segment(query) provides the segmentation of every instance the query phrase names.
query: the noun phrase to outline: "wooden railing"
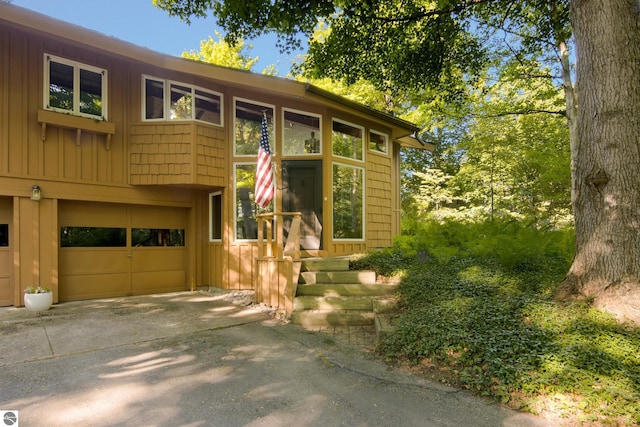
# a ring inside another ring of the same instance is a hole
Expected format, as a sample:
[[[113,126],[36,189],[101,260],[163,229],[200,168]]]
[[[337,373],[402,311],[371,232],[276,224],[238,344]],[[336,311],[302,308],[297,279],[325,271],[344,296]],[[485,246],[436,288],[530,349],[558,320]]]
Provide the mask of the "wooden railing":
[[[300,234],[301,212],[283,212],[281,213],[267,213],[257,215],[257,223],[258,229],[257,236],[258,246],[257,267],[256,271],[258,275],[255,296],[256,302],[263,303],[272,307],[284,310],[287,316],[291,313],[293,306],[293,299],[296,293],[298,278],[300,271]],[[284,217],[293,217],[285,244],[284,239]]]

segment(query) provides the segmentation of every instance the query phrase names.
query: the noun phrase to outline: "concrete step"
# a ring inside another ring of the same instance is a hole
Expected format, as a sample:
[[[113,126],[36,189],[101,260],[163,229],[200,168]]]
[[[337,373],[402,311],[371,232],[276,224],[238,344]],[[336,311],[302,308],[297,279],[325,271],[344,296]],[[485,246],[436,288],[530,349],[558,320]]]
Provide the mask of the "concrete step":
[[[374,311],[374,297],[331,297],[309,296],[298,296],[294,298],[293,307],[293,311],[296,312],[307,310],[335,310],[339,311],[343,310]]]
[[[398,285],[394,284],[316,284],[312,285],[298,285],[297,289],[296,296],[313,296],[336,297],[369,296],[381,296],[394,294],[397,290]]]
[[[328,284],[374,284],[376,281],[376,274],[372,271],[305,271],[300,274],[299,283],[310,284],[319,284],[323,283]]]
[[[305,311],[295,312],[291,314],[291,323],[307,328],[318,328],[332,326],[363,326],[374,325],[376,315],[372,312],[344,311],[309,310]]]
[[[333,257],[331,258],[306,258],[302,259],[302,271],[349,271],[349,257]]]
[[[382,314],[377,314],[375,317],[375,327],[376,341],[379,343],[386,339],[390,335],[391,335],[395,328],[392,321],[392,317],[390,315]]]

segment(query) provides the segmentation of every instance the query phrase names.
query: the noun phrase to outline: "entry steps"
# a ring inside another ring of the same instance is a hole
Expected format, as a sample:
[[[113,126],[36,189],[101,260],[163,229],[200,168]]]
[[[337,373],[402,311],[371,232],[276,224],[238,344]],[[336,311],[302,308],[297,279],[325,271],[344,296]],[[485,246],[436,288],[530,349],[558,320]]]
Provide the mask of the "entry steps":
[[[372,271],[349,271],[349,257],[334,257],[332,258],[310,258],[302,260],[301,271],[295,297],[293,303],[293,311],[290,318],[291,322],[308,329],[318,329],[326,327],[345,326],[369,326],[377,324],[376,319],[378,314],[392,311],[395,307],[397,284],[376,283],[376,274]]]

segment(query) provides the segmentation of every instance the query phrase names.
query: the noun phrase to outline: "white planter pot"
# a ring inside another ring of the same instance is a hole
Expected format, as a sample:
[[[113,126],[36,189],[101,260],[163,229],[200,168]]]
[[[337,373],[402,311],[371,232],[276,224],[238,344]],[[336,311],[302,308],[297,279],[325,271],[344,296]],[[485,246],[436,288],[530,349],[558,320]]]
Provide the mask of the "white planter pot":
[[[48,310],[51,306],[53,302],[53,292],[48,292],[44,293],[24,293],[24,301],[26,309],[30,311],[41,311]]]

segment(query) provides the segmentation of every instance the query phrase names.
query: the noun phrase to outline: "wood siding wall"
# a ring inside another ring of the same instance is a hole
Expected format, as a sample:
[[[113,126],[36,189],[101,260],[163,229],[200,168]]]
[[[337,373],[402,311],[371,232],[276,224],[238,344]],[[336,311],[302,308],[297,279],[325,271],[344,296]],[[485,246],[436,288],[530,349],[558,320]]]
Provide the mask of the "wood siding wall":
[[[226,143],[224,129],[197,123],[138,123],[131,126],[130,158],[131,166],[130,173],[132,185],[190,184],[217,187],[223,187],[226,182]]]
[[[118,184],[127,184],[126,151],[124,133],[120,124],[108,150],[106,144],[106,135],[89,132],[82,132],[79,141],[77,131],[62,127],[47,126],[44,133],[37,116],[43,102],[43,53],[68,57],[109,69],[127,69],[126,63],[88,50],[64,45],[18,31],[10,31],[6,28],[0,28],[0,108],[3,112],[0,118],[0,173],[18,177],[37,177],[43,179]],[[127,101],[125,92],[111,89],[128,85],[128,72],[109,74],[109,101],[112,106],[125,105]],[[110,108],[109,122],[126,123],[126,108]]]
[[[254,162],[254,158],[233,156],[233,98],[237,97],[275,106],[275,163],[285,160],[323,160],[323,197],[331,199],[332,150],[330,146],[332,118],[343,119],[369,130],[373,129],[393,135],[396,125],[333,101],[301,92],[284,93],[283,87],[291,87],[282,80],[274,79],[274,88],[258,85],[265,77],[240,72],[231,80],[216,79],[219,74],[229,77],[230,71],[186,63],[185,68],[167,65],[166,58],[147,51],[140,58],[130,55],[138,49],[124,44],[122,52],[82,45],[82,30],[70,28],[68,33],[78,38],[58,36],[7,24],[0,18],[0,174],[0,195],[11,198],[14,234],[20,236],[12,248],[21,263],[14,273],[14,295],[20,299],[19,289],[36,281],[56,288],[58,279],[58,202],[69,200],[119,204],[185,208],[187,217],[187,278],[190,288],[206,285],[230,289],[254,289],[257,283],[257,243],[252,241],[234,241],[233,162]],[[332,241],[331,206],[324,204],[324,238],[322,250],[314,251],[317,256],[345,255],[391,245],[399,225],[397,180],[399,151],[394,147],[391,156],[373,153],[365,149],[364,161],[346,162],[366,169],[365,239],[356,241]],[[43,110],[44,58],[45,53],[108,70],[108,114],[106,126],[100,126],[91,119],[81,119],[80,132],[75,128],[78,118]],[[193,122],[142,122],[142,74],[214,90],[223,95],[223,127]],[[282,157],[282,129],[283,107],[322,116],[323,155]],[[214,191],[223,191],[223,237],[220,242],[208,242],[209,209],[207,194]],[[36,183],[42,187],[43,200],[39,202],[29,200],[31,186]]]
[[[392,207],[390,202],[392,199],[392,183],[390,177],[392,172],[391,159],[389,156],[373,154],[367,152],[366,203],[366,236],[368,248],[378,248],[391,246],[392,242]]]

